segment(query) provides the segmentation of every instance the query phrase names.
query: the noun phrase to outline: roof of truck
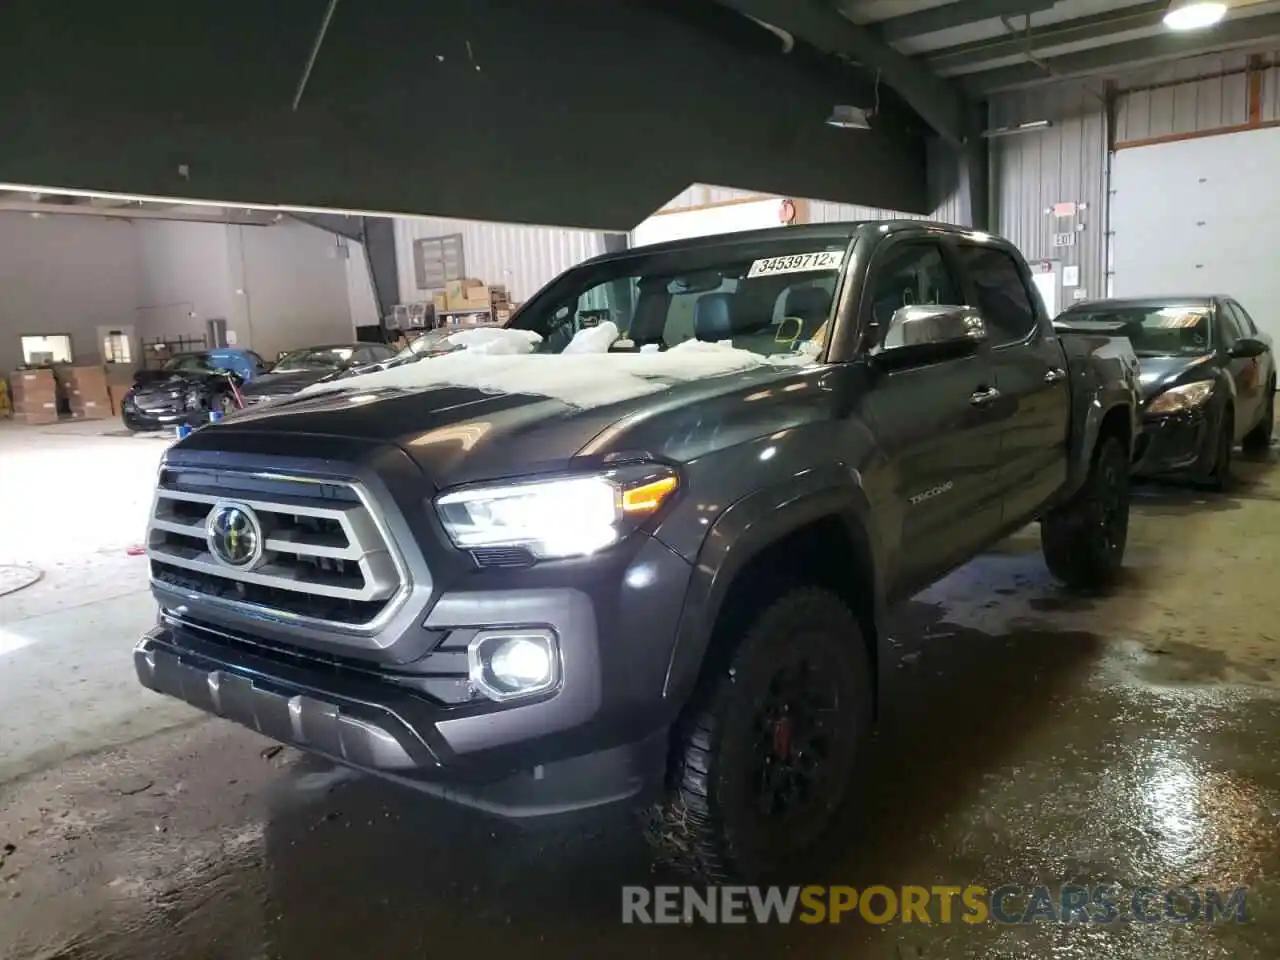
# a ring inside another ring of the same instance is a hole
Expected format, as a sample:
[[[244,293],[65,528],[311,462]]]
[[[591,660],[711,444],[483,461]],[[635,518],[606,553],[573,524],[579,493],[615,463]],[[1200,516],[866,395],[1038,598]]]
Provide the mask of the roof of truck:
[[[1002,240],[997,237],[952,224],[916,219],[891,219],[844,221],[825,223],[782,225],[770,228],[680,239],[635,247],[599,256],[588,262],[601,262],[644,254],[655,254],[720,246],[755,243],[781,238],[796,239],[810,238],[816,241],[848,241],[859,231],[873,229],[889,234],[903,230],[927,230],[932,233],[993,240]]]

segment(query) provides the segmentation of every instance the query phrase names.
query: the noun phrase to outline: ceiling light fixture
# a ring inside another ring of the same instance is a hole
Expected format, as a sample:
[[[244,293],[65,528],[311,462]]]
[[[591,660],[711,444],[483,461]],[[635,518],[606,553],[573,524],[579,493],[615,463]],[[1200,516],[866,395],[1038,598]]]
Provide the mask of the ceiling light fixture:
[[[842,129],[851,129],[870,130],[871,126],[866,110],[850,105],[836,105],[825,122],[830,126]]]
[[[1037,120],[985,130],[981,135],[985,138],[993,138],[1040,131],[1050,128],[1053,124],[1048,120]]]
[[[1220,22],[1227,14],[1227,4],[1223,2],[1210,2],[1210,0],[1173,0],[1163,19],[1164,25],[1172,31],[1190,31],[1208,28]]]

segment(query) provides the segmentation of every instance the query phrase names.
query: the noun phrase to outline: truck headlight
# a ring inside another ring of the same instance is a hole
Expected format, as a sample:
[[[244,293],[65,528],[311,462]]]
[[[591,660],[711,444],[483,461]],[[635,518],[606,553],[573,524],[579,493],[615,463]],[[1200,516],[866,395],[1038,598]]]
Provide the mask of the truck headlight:
[[[526,549],[539,559],[549,559],[588,555],[616,543],[668,502],[680,484],[674,469],[646,463],[593,474],[462,488],[437,497],[436,510],[450,538],[458,548],[519,547]]]
[[[477,634],[468,646],[469,677],[473,686],[491,699],[501,701],[543,693],[557,686],[560,678],[559,650],[554,635],[547,630],[519,630],[515,631],[487,631]]]
[[[1202,407],[1213,394],[1214,386],[1213,381],[1203,381],[1175,387],[1154,398],[1145,411],[1149,414],[1171,414],[1189,411]]]

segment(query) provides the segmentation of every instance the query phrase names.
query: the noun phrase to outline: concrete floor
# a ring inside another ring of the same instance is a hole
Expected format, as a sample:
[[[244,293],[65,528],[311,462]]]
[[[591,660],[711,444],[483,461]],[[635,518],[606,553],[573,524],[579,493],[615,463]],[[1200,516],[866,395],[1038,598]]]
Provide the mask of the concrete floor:
[[[1194,495],[1170,486],[1145,489],[1137,501],[1125,583],[1105,600],[1076,599],[1057,590],[1043,569],[1034,530],[1019,535],[897,611],[890,704],[860,778],[838,862],[813,882],[865,885],[1121,883],[1124,887],[1249,886],[1245,925],[911,925],[622,927],[620,885],[658,882],[636,837],[615,819],[526,833],[326,766],[135,688],[127,651],[151,617],[141,560],[124,553],[140,536],[160,441],[93,436],[90,424],[37,431],[0,428],[0,563],[36,563],[45,579],[0,602],[0,956],[25,958],[453,956],[483,948],[484,955],[700,958],[761,955],[857,958],[1273,958],[1280,933],[1280,628],[1275,619],[1275,546],[1280,534],[1280,472],[1270,464],[1237,464],[1240,487],[1229,497]],[[93,491],[69,509],[59,499],[74,479]]]

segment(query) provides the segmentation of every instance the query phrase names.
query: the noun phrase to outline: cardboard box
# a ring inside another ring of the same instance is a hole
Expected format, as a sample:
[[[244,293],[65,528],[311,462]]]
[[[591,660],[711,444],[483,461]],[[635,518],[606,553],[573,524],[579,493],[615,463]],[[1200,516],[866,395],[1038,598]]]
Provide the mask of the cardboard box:
[[[110,384],[108,388],[108,396],[109,406],[113,416],[119,416],[122,411],[122,405],[124,396],[132,387],[118,384]]]
[[[105,419],[111,416],[110,404],[108,399],[72,400],[70,406],[71,412],[74,417],[82,419]]]
[[[447,308],[447,294],[443,292],[434,292],[432,302],[435,313],[443,313]]]
[[[133,364],[119,363],[107,363],[105,367],[106,378],[109,385],[121,385],[128,386],[133,384],[136,369]]]
[[[46,425],[57,423],[58,419],[56,412],[52,413],[34,412],[14,412],[13,419],[18,423],[31,426]]]
[[[52,390],[56,383],[52,370],[40,368],[42,369],[13,371],[9,379],[10,385],[13,390],[33,390],[45,386]]]

